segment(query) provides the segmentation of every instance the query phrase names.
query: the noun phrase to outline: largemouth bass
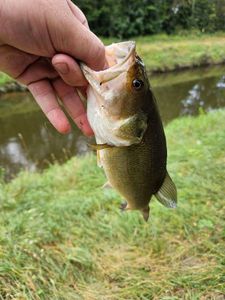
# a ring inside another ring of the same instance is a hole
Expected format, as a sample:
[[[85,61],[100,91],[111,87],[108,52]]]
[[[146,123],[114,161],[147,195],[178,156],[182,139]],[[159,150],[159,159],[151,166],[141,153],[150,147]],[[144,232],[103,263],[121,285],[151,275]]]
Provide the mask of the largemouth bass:
[[[167,152],[165,135],[155,99],[151,89],[143,62],[136,52],[135,42],[123,42],[106,46],[106,55],[109,65],[108,69],[101,71],[94,71],[85,65],[81,65],[84,75],[89,82],[89,86],[87,92],[87,109],[88,119],[95,135],[98,163],[104,170],[109,184],[114,188],[125,198],[126,202],[121,206],[125,210],[132,210],[137,209],[141,211],[146,222],[149,216],[149,203],[153,194],[164,206],[171,208],[176,207],[177,197],[176,188],[169,175],[166,168],[167,160]]]

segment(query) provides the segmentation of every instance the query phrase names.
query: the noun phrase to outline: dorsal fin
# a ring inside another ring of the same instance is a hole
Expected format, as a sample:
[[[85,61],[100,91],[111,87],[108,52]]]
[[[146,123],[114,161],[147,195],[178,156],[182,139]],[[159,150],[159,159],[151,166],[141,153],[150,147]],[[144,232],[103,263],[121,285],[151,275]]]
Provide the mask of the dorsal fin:
[[[167,171],[167,173],[166,176],[162,185],[158,192],[155,195],[155,196],[159,202],[168,208],[176,208],[177,204],[177,192],[176,187],[169,175]]]

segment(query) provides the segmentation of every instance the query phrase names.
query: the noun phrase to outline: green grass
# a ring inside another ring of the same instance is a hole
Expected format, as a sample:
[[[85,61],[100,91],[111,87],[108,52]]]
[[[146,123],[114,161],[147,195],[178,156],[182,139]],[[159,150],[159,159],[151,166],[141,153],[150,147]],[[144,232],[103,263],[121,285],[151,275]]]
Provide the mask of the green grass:
[[[171,71],[176,69],[189,68],[206,65],[220,64],[225,62],[225,33],[218,33],[213,35],[199,34],[175,35],[168,36],[164,34],[152,36],[132,38],[137,42],[138,53],[143,59],[149,72],[160,72]],[[102,39],[107,44],[118,41],[117,39]]]
[[[12,81],[12,80],[8,75],[1,72],[0,73],[0,87],[6,84],[7,83]]]
[[[74,158],[62,166],[55,165],[42,174],[22,172],[15,180],[7,184],[2,181],[0,188],[0,299],[61,299],[109,300],[120,299],[138,300],[161,299],[167,300],[186,299],[224,299],[225,265],[225,215],[224,204],[225,160],[224,156],[225,142],[225,132],[224,127],[225,109],[195,118],[186,118],[173,121],[166,129],[169,152],[169,170],[178,188],[179,204],[177,210],[167,210],[153,199],[151,205],[151,218],[148,224],[144,222],[139,212],[121,213],[118,208],[121,201],[120,197],[113,190],[102,190],[101,187],[105,180],[102,170],[97,167],[94,155],[83,158]]]

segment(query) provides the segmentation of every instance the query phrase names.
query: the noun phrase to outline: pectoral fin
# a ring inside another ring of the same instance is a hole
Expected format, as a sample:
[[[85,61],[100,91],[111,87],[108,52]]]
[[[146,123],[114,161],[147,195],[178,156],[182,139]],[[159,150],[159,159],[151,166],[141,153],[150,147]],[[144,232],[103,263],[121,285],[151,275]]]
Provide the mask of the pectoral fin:
[[[159,190],[155,195],[155,196],[159,202],[168,208],[176,208],[177,204],[177,192],[176,187],[169,175],[168,172],[160,189]]]

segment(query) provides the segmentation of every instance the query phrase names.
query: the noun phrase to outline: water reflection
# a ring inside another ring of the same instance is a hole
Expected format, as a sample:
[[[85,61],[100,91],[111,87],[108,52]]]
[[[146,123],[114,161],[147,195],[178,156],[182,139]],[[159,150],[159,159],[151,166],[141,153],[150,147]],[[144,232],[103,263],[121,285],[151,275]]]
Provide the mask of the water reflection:
[[[225,67],[221,68],[220,66],[219,74],[211,77],[200,78],[183,82],[175,83],[171,85],[153,87],[155,94],[164,123],[167,123],[173,119],[181,116],[188,115],[197,115],[200,110],[208,111],[212,109],[220,108],[225,106],[225,75],[223,75],[225,72]]]
[[[221,89],[225,89],[225,75],[223,75],[219,81],[218,80],[216,87],[217,85],[217,88]]]
[[[45,168],[56,161],[61,163],[68,159],[74,155],[79,155],[88,151],[87,140],[74,125],[71,133],[65,136],[58,133],[45,118],[29,94],[18,94],[13,96],[13,100],[10,95],[6,95],[0,99],[0,112],[2,112],[0,118],[0,125],[1,129],[0,138],[0,159],[1,165],[5,170],[6,178],[12,177],[22,169],[26,169],[32,171]],[[23,113],[18,108],[23,101],[29,103],[29,109]],[[7,106],[7,111],[4,108]]]
[[[74,125],[71,133],[65,136],[58,133],[52,127],[43,115],[29,93],[14,94],[5,95],[0,98],[0,166],[5,169],[6,178],[12,178],[22,169],[33,171],[45,168],[56,161],[61,163],[68,159],[74,155],[81,155],[89,151],[87,137],[86,139]],[[190,77],[183,73],[162,75],[152,78],[153,88],[159,107],[160,112],[164,123],[168,123],[172,119],[185,115],[197,115],[200,109],[207,110],[225,106],[225,67],[219,67],[219,71],[203,78],[199,75],[204,74],[209,74],[208,71],[200,70],[198,76],[192,72]],[[180,79],[185,77],[185,82]]]
[[[189,92],[188,90],[188,94],[187,98],[186,98],[181,101],[181,105],[182,105],[180,114],[183,115],[188,115],[192,114],[197,113],[201,106],[202,107],[203,107],[205,102],[204,101],[201,97],[201,93],[204,89],[204,86],[200,85],[201,84],[197,84],[193,86],[193,87]]]

